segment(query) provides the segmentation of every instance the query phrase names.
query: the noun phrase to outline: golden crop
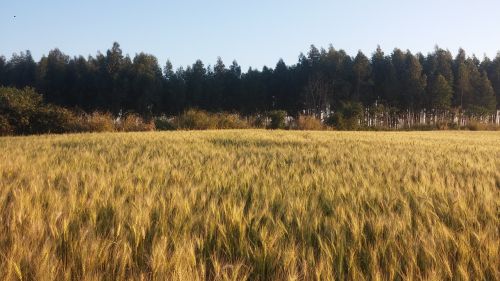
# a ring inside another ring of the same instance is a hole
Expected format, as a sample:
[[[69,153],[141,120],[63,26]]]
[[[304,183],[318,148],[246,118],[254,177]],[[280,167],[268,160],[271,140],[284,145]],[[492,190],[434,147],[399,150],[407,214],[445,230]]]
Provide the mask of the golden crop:
[[[215,131],[79,134],[0,138],[0,280],[336,280],[498,280],[500,255],[499,239],[500,181],[500,132],[304,132],[249,130]]]

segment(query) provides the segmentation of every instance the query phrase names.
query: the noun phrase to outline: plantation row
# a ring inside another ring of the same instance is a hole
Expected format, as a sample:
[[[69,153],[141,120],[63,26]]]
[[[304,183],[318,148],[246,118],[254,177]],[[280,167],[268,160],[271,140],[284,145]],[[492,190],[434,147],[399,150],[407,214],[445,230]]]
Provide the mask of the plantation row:
[[[135,112],[144,117],[167,115],[177,115],[191,108],[197,108],[212,112],[237,112],[246,116],[274,110],[282,110],[295,117],[305,112],[318,117],[328,111],[349,111],[352,107],[371,108],[388,113],[404,120],[398,123],[412,123],[413,116],[424,111],[433,118],[446,112],[455,112],[461,120],[463,115],[473,116],[483,122],[495,122],[491,117],[500,106],[500,55],[492,59],[485,57],[481,60],[474,56],[467,56],[464,50],[460,49],[454,58],[450,51],[436,47],[435,51],[426,55],[396,49],[390,54],[386,54],[379,48],[369,57],[360,52],[354,57],[332,47],[321,50],[312,45],[307,55],[301,54],[297,63],[293,65],[287,65],[281,59],[274,68],[265,67],[261,70],[251,69],[245,73],[235,61],[228,66],[219,58],[214,66],[206,65],[200,60],[185,68],[174,69],[169,61],[161,65],[154,55],[139,53],[132,58],[124,54],[116,42],[106,53],[86,58],[82,56],[71,58],[56,48],[37,62],[32,59],[30,52],[15,54],[9,59],[0,56],[0,86],[21,88],[32,87],[42,94],[46,102],[68,108],[79,108],[88,113],[97,111],[110,112],[115,116],[122,112]]]

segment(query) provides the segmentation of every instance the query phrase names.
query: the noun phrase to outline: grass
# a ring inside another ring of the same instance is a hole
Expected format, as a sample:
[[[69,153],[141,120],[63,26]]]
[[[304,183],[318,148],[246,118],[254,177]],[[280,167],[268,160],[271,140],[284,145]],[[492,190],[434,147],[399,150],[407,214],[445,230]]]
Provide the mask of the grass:
[[[0,280],[437,280],[499,280],[500,132],[304,132],[245,130],[235,131],[210,131],[82,134],[0,138]]]

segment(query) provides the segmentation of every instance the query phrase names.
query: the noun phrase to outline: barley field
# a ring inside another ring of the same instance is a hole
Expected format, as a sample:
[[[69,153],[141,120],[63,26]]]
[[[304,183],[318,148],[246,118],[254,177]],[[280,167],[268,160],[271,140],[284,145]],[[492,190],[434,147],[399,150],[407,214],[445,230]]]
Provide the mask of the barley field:
[[[56,135],[0,138],[0,280],[500,280],[500,251],[500,132],[307,132],[248,130],[225,131],[201,131]]]

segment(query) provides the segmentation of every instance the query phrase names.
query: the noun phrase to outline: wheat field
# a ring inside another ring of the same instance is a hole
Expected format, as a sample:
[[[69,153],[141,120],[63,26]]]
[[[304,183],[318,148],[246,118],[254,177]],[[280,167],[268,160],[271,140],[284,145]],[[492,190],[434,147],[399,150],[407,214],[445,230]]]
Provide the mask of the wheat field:
[[[0,280],[499,280],[500,159],[500,132],[308,132],[245,130],[224,131],[202,131],[55,135],[0,138]]]

